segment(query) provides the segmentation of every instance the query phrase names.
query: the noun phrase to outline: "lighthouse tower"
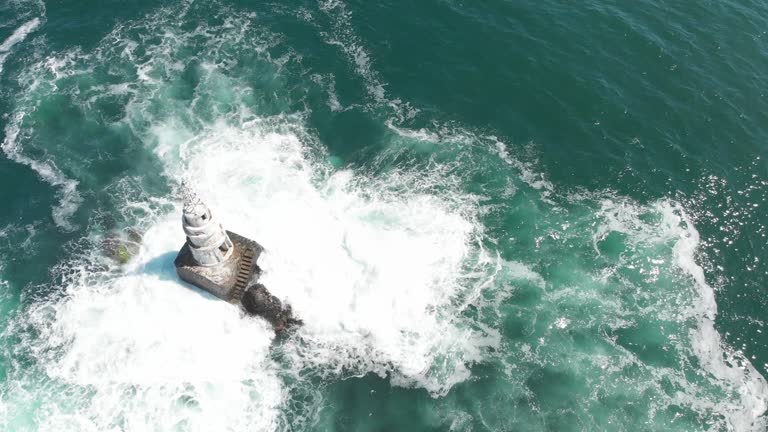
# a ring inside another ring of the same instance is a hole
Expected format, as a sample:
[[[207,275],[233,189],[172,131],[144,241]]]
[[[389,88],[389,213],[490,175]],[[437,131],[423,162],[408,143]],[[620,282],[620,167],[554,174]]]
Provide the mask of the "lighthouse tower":
[[[183,190],[184,205],[182,219],[182,225],[192,257],[197,265],[206,267],[217,266],[228,260],[233,254],[234,246],[223,226],[214,218],[210,210],[190,187],[184,182]]]

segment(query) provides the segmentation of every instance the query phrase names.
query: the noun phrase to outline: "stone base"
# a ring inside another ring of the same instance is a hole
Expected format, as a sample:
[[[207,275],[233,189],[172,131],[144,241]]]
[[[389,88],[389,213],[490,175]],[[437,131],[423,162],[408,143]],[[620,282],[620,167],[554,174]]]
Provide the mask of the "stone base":
[[[181,249],[174,262],[178,274],[181,279],[216,296],[221,299],[230,302],[239,304],[243,294],[248,287],[256,282],[261,271],[257,264],[257,260],[263,250],[262,246],[254,241],[227,230],[228,237],[233,241],[234,249],[230,257],[220,265],[212,267],[197,266],[187,243]]]

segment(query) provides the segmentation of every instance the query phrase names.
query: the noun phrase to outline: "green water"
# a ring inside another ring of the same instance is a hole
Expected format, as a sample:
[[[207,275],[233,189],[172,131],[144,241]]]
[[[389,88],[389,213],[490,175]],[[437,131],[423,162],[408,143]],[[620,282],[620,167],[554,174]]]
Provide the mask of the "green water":
[[[766,431],[768,400],[768,211],[768,32],[768,6],[760,2],[464,1],[378,2],[112,1],[95,2],[10,0],[0,4],[0,203],[0,431],[442,430],[469,431],[663,430]],[[277,339],[265,323],[177,281],[171,260],[184,239],[179,223],[179,184],[188,175],[226,227],[265,244],[263,282],[306,322],[297,332]],[[109,253],[114,243],[123,245],[119,257]]]

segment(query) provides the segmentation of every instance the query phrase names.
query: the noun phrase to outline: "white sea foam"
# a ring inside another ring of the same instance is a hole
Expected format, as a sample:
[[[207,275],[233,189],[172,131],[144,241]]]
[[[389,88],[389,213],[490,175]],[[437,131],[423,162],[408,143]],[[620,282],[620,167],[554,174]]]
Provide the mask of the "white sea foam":
[[[498,338],[466,329],[452,312],[451,298],[464,288],[458,283],[476,229],[469,209],[461,207],[459,200],[420,193],[393,192],[386,179],[368,179],[348,170],[326,175],[324,165],[313,160],[292,119],[256,119],[237,127],[220,122],[187,140],[182,165],[166,137],[178,136],[171,121],[154,129],[158,153],[167,164],[168,175],[175,177],[195,171],[200,192],[229,229],[259,240],[267,249],[260,262],[264,269],[263,281],[276,296],[288,301],[305,323],[293,340],[283,347],[295,368],[309,367],[335,377],[369,373],[388,374],[395,385],[424,387],[438,396],[470,376],[468,365],[482,359],[484,347],[498,343]],[[272,430],[276,428],[286,390],[269,355],[273,333],[262,319],[242,316],[235,307],[176,281],[172,260],[183,239],[177,209],[152,221],[140,251],[121,274],[68,267],[63,300],[37,305],[25,318],[42,334],[30,342],[47,378],[68,391],[40,393],[39,430]],[[11,389],[2,400],[20,403],[26,396]]]
[[[354,65],[356,72],[366,81],[366,88],[369,94],[376,102],[381,103],[386,102],[386,92],[384,86],[377,73],[373,68],[370,56],[355,34],[351,26],[351,13],[343,2],[337,0],[323,1],[319,3],[321,11],[329,15],[333,20],[335,29],[335,33],[328,35],[327,43],[338,46]]]
[[[178,228],[178,216],[175,212],[156,222],[146,234],[140,251],[121,276],[96,273],[86,268],[69,270],[66,286],[67,297],[62,301],[37,305],[26,317],[41,333],[34,349],[49,381],[68,390],[63,394],[49,393],[37,394],[41,404],[39,430],[172,430],[179,428],[191,431],[229,430],[274,430],[282,397],[281,384],[268,354],[273,333],[262,320],[242,316],[235,307],[178,282],[173,265],[174,252],[184,240]],[[12,389],[5,399],[24,398]]]
[[[333,74],[323,75],[315,74],[311,76],[312,80],[325,89],[328,98],[327,105],[334,112],[344,112],[352,107],[343,107],[339,101],[336,89],[335,78]]]
[[[41,22],[39,18],[34,18],[19,26],[0,46],[0,73],[2,73],[4,63],[11,52],[11,49],[17,44],[23,41],[27,36],[38,28]]]
[[[544,278],[538,273],[534,271],[528,266],[522,263],[514,261],[505,261],[505,267],[513,279],[528,281],[533,283],[540,288],[544,288],[545,284]]]
[[[517,169],[520,173],[520,179],[534,189],[542,191],[542,197],[545,201],[550,202],[548,196],[554,192],[554,186],[545,177],[543,173],[536,171],[530,163],[525,163],[511,156],[507,148],[507,145],[494,136],[485,137],[493,142],[498,155],[503,161]]]
[[[542,172],[536,170],[535,162],[525,162],[513,156],[504,142],[495,136],[478,134],[464,128],[446,125],[434,124],[427,128],[412,129],[396,125],[393,120],[389,119],[385,123],[390,130],[402,137],[418,141],[439,145],[459,145],[466,146],[479,145],[486,146],[492,151],[496,153],[501,160],[519,172],[517,178],[530,187],[539,191],[542,198],[547,204],[555,204],[550,198],[555,192],[555,187]]]
[[[468,377],[467,365],[480,359],[482,346],[493,342],[462,328],[451,314],[450,299],[464,288],[458,283],[477,227],[471,218],[471,209],[462,207],[461,200],[422,193],[393,193],[398,181],[408,181],[406,176],[370,180],[347,170],[323,177],[324,169],[308,158],[307,150],[297,134],[281,132],[260,119],[236,128],[221,123],[189,143],[186,172],[197,173],[201,191],[230,229],[260,240],[267,249],[262,264],[265,270],[263,282],[278,296],[288,301],[305,323],[300,335],[309,346],[309,353],[297,345],[294,353],[298,362],[355,373],[389,372],[403,385],[419,385],[439,395]],[[435,362],[439,356],[446,356],[441,364]]]
[[[438,134],[438,132],[424,128],[421,128],[416,130],[398,126],[394,124],[392,120],[386,122],[387,127],[394,132],[403,137],[437,144],[446,140]],[[449,139],[454,142],[459,141],[464,139],[456,139],[456,136],[453,136]]]

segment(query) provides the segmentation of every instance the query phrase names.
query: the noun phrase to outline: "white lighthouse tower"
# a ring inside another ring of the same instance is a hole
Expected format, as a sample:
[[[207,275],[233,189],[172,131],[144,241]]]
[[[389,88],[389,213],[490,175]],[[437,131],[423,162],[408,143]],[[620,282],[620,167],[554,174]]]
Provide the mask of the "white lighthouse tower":
[[[232,256],[234,249],[232,242],[224,228],[213,216],[210,210],[187,184],[182,183],[184,204],[182,219],[182,224],[192,256],[197,265],[208,267],[220,265]]]

